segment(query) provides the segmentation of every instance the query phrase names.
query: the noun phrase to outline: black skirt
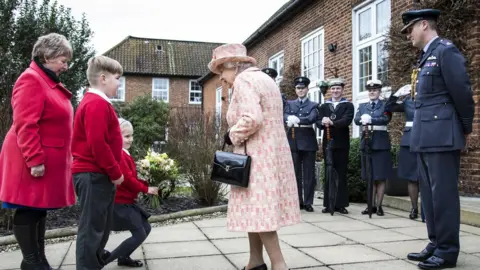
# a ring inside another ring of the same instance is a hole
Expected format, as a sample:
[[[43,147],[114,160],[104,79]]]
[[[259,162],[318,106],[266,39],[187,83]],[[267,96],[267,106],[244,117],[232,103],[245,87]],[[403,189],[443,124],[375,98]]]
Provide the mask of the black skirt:
[[[391,175],[392,169],[392,159],[390,150],[373,150],[371,154],[372,163],[373,171],[373,180],[377,181],[381,180],[384,181],[388,179]],[[367,180],[365,168],[364,160],[362,157],[361,162],[361,175],[362,179]]]
[[[125,231],[134,230],[143,227],[144,220],[148,220],[150,216],[145,210],[136,204],[114,204],[113,218],[112,231]]]
[[[399,178],[405,180],[417,182],[418,180],[418,176],[417,153],[410,152],[410,148],[407,146],[402,146],[399,151],[398,156],[398,166],[397,173]]]

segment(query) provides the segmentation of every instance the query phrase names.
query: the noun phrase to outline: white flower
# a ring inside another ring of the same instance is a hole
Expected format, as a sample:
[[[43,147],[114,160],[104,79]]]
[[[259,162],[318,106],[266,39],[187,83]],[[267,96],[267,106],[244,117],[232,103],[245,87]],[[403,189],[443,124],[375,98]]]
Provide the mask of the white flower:
[[[172,168],[168,165],[166,167],[165,165],[165,170],[168,171]]]
[[[172,166],[174,165],[174,162],[171,158],[169,161],[169,165]]]
[[[141,163],[141,167],[144,168],[148,168],[150,167],[150,163],[148,159],[144,159],[139,163]]]

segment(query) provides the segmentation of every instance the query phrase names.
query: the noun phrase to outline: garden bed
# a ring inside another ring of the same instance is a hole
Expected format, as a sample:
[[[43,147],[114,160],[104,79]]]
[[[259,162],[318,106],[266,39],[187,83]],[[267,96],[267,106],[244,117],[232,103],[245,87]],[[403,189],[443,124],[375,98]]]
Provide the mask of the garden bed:
[[[160,207],[156,208],[157,209],[152,208],[148,202],[143,200],[139,200],[138,204],[142,207],[149,213],[152,215],[158,215],[171,213],[180,211],[208,207],[198,200],[186,195],[172,195],[172,196],[162,201]],[[49,211],[47,217],[47,229],[52,229],[77,226],[77,225],[81,211],[79,205],[74,205],[74,206],[57,210]],[[0,227],[0,237],[13,234],[11,229],[4,225]],[[223,205],[227,203],[226,201],[221,201],[212,206]]]

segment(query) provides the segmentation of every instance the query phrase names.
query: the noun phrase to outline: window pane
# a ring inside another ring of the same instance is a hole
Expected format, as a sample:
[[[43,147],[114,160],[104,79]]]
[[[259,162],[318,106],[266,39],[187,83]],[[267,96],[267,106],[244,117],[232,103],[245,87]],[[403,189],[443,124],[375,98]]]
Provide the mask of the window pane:
[[[283,76],[284,68],[284,58],[282,55],[279,61],[279,65],[278,74],[281,78]]]
[[[313,51],[313,42],[314,41],[310,40],[308,42],[308,54],[311,54]]]
[[[364,91],[365,89],[365,85],[367,81],[368,80],[372,78],[372,48],[373,47],[369,46],[359,50],[359,87],[360,91]]]
[[[313,51],[317,51],[319,49],[318,44],[319,37],[315,37],[313,40]]]
[[[376,5],[376,33],[379,34],[383,33],[387,31],[389,26],[390,12],[388,2],[386,0]]]
[[[389,85],[388,80],[388,52],[386,48],[385,47],[385,42],[383,41],[378,43],[377,44],[377,76],[379,80],[381,80],[384,86],[388,86]]]
[[[369,9],[359,14],[359,40],[361,41],[368,38],[372,36],[371,25],[371,9]]]

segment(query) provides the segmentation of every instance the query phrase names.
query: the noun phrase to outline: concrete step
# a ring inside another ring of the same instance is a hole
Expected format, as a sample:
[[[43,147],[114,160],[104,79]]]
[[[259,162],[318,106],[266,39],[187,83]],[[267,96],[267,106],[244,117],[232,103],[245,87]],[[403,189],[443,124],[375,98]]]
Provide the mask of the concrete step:
[[[480,227],[480,198],[466,197],[460,196],[461,208],[461,223],[470,225]],[[409,212],[411,208],[410,198],[408,196],[402,197],[384,195],[383,205],[393,208]]]

